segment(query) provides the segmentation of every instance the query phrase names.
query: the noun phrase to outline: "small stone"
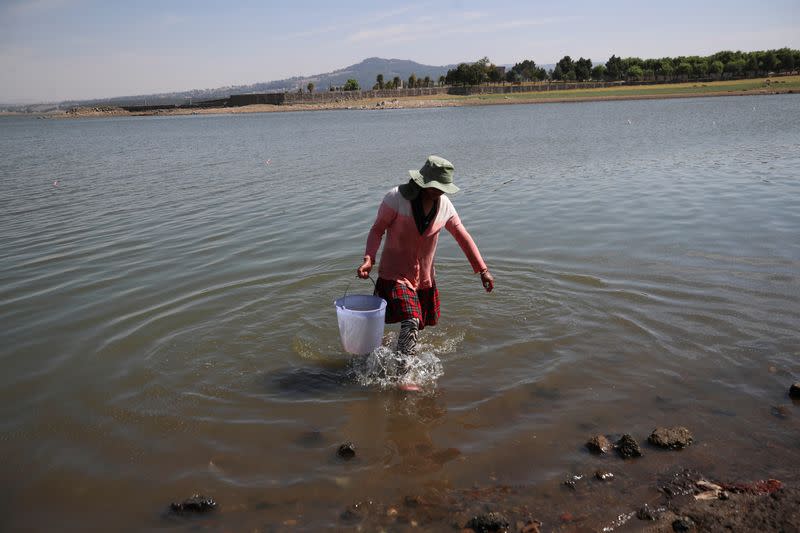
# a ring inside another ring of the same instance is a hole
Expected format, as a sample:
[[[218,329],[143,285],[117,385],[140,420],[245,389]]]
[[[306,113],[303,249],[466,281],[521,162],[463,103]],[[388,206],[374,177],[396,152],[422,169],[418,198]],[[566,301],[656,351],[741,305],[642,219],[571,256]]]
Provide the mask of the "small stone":
[[[599,470],[595,472],[595,478],[602,481],[608,481],[612,479],[613,479],[614,475],[613,473],[604,471],[599,471]]]
[[[343,521],[352,522],[358,522],[363,520],[366,508],[373,503],[370,501],[366,502],[358,502],[353,504],[349,506],[341,513],[340,517]]]
[[[649,507],[648,504],[644,504],[636,513],[636,517],[640,520],[649,521],[654,521],[658,519],[658,515],[657,512]]]
[[[639,457],[643,456],[638,443],[630,434],[625,434],[616,442],[616,448],[621,457],[626,459],[635,457]]]
[[[170,509],[174,512],[181,513],[188,512],[203,513],[213,510],[217,504],[212,498],[205,496],[196,494],[180,503],[170,503]]]
[[[509,522],[505,516],[496,512],[491,512],[472,517],[467,523],[465,527],[471,529],[477,533],[496,532],[500,532],[507,531],[509,526]]]
[[[608,439],[608,438],[602,435],[595,435],[586,443],[586,447],[588,448],[590,452],[598,454],[602,454],[606,453],[613,448],[612,444]]]
[[[789,394],[792,399],[800,399],[800,382],[796,382],[798,383],[795,383],[790,387]]]
[[[560,520],[565,523],[571,522],[573,520],[573,516],[569,512],[565,512],[560,515]]]
[[[351,442],[347,442],[339,446],[337,453],[338,456],[344,459],[349,459],[353,458],[356,454],[356,450],[355,445]]]
[[[719,494],[718,498],[721,500],[726,500],[730,499],[730,494],[726,491],[720,491]]]
[[[659,427],[655,429],[647,440],[652,444],[663,448],[672,449],[681,449],[690,445],[693,441],[693,437],[690,431],[684,427],[677,426],[670,428]]]
[[[686,532],[691,530],[694,526],[694,522],[690,518],[686,517],[681,517],[673,521],[672,526],[673,530],[677,532]]]

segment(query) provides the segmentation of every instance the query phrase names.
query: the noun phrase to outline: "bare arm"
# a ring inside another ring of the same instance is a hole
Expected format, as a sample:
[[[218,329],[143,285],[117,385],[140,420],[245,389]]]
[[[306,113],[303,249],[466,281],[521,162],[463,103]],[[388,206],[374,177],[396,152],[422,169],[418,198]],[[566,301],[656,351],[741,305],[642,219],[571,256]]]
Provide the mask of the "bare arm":
[[[357,270],[357,276],[363,279],[367,278],[375,262],[375,258],[385,232],[394,220],[396,216],[396,211],[392,209],[384,202],[382,202],[375,221],[372,226],[368,235],[365,251],[363,263]]]
[[[487,292],[492,292],[494,285],[494,279],[483,259],[473,239],[461,222],[457,214],[448,220],[445,226],[448,231],[452,234],[470,263],[475,273],[480,273],[483,286]]]

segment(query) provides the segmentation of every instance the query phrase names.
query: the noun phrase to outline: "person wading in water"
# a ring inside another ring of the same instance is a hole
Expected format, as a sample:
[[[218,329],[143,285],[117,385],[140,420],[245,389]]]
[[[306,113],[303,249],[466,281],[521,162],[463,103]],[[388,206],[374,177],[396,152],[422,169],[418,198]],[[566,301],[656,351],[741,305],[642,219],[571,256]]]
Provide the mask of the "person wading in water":
[[[385,323],[401,323],[396,350],[406,357],[415,357],[418,332],[428,326],[436,325],[440,315],[440,302],[435,280],[434,257],[440,231],[443,227],[450,232],[458,243],[476,274],[480,275],[482,284],[487,293],[494,289],[494,280],[475,243],[463,225],[452,203],[445,194],[453,194],[460,189],[453,184],[454,167],[450,162],[438,156],[429,156],[422,169],[409,171],[411,178],[408,183],[395,187],[386,194],[379,208],[376,219],[368,235],[363,262],[357,269],[357,276],[363,279],[368,278],[376,260],[376,255],[386,233],[386,238],[379,266],[379,274],[374,293],[387,302]],[[415,386],[406,384],[405,389],[416,390]]]

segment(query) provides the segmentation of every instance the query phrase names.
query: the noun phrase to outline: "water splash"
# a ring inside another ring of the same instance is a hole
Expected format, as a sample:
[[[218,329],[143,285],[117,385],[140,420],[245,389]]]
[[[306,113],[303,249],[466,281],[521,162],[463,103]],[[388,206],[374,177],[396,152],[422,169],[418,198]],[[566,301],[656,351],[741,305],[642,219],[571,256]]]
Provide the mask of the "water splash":
[[[382,389],[394,388],[406,384],[414,384],[423,389],[435,388],[436,382],[444,373],[441,361],[430,348],[418,344],[418,354],[414,356],[409,356],[393,350],[386,346],[379,347],[364,358],[357,358],[353,360],[352,369],[355,380],[364,387],[378,387]]]

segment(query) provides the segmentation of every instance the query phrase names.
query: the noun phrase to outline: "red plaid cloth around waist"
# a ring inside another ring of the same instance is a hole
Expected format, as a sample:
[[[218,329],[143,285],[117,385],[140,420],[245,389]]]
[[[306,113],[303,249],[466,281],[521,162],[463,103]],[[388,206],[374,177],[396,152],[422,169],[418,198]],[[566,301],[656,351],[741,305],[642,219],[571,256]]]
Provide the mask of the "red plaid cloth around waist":
[[[431,288],[415,290],[396,281],[379,278],[376,283],[375,294],[387,301],[385,323],[393,323],[412,318],[419,319],[419,329],[437,324],[440,313],[440,302],[438,290],[434,282]]]

